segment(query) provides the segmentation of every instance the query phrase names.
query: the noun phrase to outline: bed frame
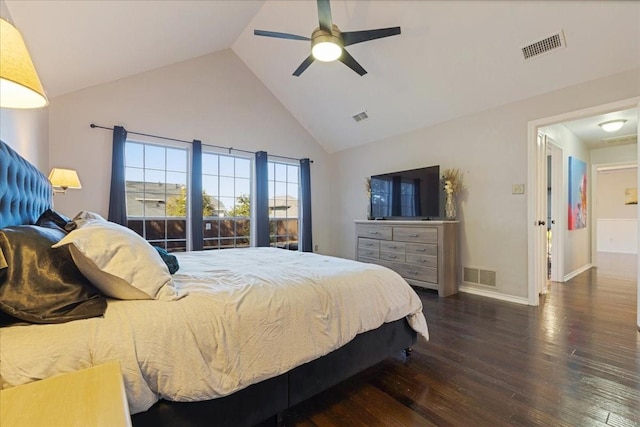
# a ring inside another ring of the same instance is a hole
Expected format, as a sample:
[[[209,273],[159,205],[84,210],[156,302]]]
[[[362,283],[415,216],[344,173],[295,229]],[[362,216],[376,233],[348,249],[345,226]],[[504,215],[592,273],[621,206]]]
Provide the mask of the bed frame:
[[[176,402],[161,400],[146,411],[132,416],[133,426],[228,426],[239,427],[271,422],[275,425],[281,412],[333,386],[353,375],[391,356],[409,348],[416,342],[417,334],[410,327],[404,318],[394,322],[384,324],[375,330],[360,334],[344,346],[324,356],[293,369],[288,372],[253,385],[225,397],[199,402]],[[0,140],[0,210],[0,227],[35,223],[40,214],[52,206],[52,189],[47,177],[5,143]]]

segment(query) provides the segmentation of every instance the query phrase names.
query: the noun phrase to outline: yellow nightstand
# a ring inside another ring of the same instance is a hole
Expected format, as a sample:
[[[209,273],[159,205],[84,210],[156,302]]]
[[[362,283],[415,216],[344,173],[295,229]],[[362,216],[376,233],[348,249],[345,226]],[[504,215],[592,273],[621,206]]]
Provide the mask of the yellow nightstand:
[[[14,387],[0,391],[0,427],[80,426],[84,427],[95,426],[113,427],[118,426],[132,426],[119,362],[115,361],[93,367]]]

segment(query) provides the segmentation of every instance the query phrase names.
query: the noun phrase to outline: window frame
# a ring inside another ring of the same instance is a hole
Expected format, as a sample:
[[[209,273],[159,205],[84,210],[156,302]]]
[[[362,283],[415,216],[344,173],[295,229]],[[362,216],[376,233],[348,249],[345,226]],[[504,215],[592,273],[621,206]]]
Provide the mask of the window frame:
[[[301,167],[299,163],[294,161],[273,156],[268,159],[268,167],[269,173],[268,177],[269,193],[268,202],[277,201],[276,184],[284,182],[287,187],[291,184],[297,184],[296,199],[297,212],[295,217],[284,216],[284,220],[296,219],[296,227],[295,244],[299,251],[301,231]],[[289,249],[292,242],[289,236],[293,236],[288,232],[282,234],[278,234],[278,220],[282,221],[283,217],[273,216],[271,214],[272,210],[270,206],[269,211],[269,246],[280,248],[277,243],[284,243],[282,249]],[[287,166],[286,181],[281,181],[276,179],[277,165]],[[296,182],[289,181],[289,167],[293,167],[297,170],[296,178]],[[273,233],[273,222],[276,222],[275,228],[277,233]],[[285,201],[289,196],[289,192],[287,188]],[[280,237],[285,237],[285,241],[278,241]],[[273,187],[273,196],[272,193],[272,185]],[[275,213],[275,205],[273,210]]]
[[[236,248],[255,247],[255,216],[253,211],[255,204],[255,160],[252,156],[248,155],[232,153],[228,150],[217,149],[216,147],[207,146],[203,144],[202,150],[203,162],[202,176],[212,174],[206,174],[204,156],[209,155],[214,155],[246,160],[249,162],[249,192],[250,214],[248,218],[249,224],[249,234],[248,245],[237,246],[238,239],[244,238],[244,236],[223,237],[218,234],[217,241],[222,241],[224,238],[229,239],[233,239],[234,243],[231,247]],[[217,248],[205,246],[207,241],[216,240],[216,238],[206,238],[206,227],[207,217],[203,217],[203,250],[217,250],[224,249],[220,243]],[[234,225],[234,230],[237,230],[238,220],[236,219],[241,217],[233,217]],[[218,180],[220,177],[220,169],[218,169]],[[205,190],[204,179],[203,180],[203,191]],[[220,226],[218,226],[218,233],[220,233]],[[234,171],[234,179],[237,178]],[[218,182],[218,188],[220,188],[219,180]],[[229,196],[218,196],[217,197],[227,197]],[[221,204],[222,200],[218,199]],[[234,193],[234,198],[237,198]],[[213,219],[208,220],[213,222]],[[214,195],[209,195],[215,197]]]
[[[125,168],[125,188],[126,202],[128,205],[129,192],[127,188],[128,179],[127,174],[128,169],[140,169],[143,175],[142,178],[143,185],[146,186],[145,173],[148,169],[158,171],[161,169],[153,168],[147,168],[145,150],[147,146],[156,147],[161,148],[165,150],[165,163],[164,168],[165,180],[164,184],[167,184],[166,179],[167,172],[181,173],[185,173],[186,191],[186,209],[185,216],[170,216],[166,214],[166,207],[167,201],[165,192],[165,216],[146,216],[143,204],[143,214],[139,216],[131,216],[129,213],[129,205],[126,206],[127,218],[127,226],[153,245],[160,243],[170,251],[175,248],[169,248],[169,242],[181,242],[184,239],[169,239],[167,223],[171,219],[176,219],[184,222],[185,231],[184,238],[185,243],[183,251],[192,251],[191,218],[191,200],[189,192],[192,184],[191,180],[193,157],[193,149],[191,144],[171,141],[165,141],[159,142],[142,138],[131,138],[127,137],[125,141],[125,160],[124,164]],[[173,149],[184,150],[186,154],[186,163],[185,171],[173,171],[167,169],[167,162],[168,158],[166,150]],[[139,144],[143,146],[142,167],[134,166],[127,163],[127,144]],[[147,221],[152,221],[155,220],[164,220],[164,238],[149,240],[147,234]],[[142,221],[141,233],[137,228],[128,226],[131,221]],[[146,197],[147,192],[145,188],[142,194]]]

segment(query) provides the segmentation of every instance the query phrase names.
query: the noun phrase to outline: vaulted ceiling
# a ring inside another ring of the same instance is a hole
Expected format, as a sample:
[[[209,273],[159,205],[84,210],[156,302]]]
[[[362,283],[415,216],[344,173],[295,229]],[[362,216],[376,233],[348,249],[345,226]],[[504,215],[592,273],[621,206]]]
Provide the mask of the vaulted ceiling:
[[[346,48],[369,73],[361,77],[339,62],[327,63],[314,62],[299,78],[291,74],[310,53],[309,42],[253,36],[254,28],[309,36],[318,25],[316,1],[47,1],[5,0],[12,19],[23,35],[50,98],[224,49],[231,48],[301,124],[328,152],[335,152],[583,82],[640,67],[640,2],[616,1],[331,1],[333,21],[343,31],[400,26],[403,34],[350,46]],[[554,34],[563,35],[566,46],[525,61],[521,48]],[[351,117],[365,111],[370,118],[357,122]]]

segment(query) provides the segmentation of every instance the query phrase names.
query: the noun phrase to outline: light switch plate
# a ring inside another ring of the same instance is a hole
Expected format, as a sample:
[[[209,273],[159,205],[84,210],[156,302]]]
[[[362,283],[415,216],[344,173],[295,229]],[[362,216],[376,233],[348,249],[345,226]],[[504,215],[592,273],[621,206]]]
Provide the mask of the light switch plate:
[[[513,184],[512,187],[512,194],[524,194],[525,192],[525,184]]]

